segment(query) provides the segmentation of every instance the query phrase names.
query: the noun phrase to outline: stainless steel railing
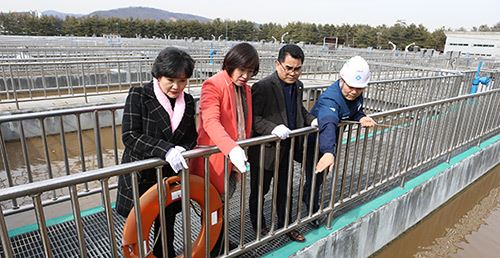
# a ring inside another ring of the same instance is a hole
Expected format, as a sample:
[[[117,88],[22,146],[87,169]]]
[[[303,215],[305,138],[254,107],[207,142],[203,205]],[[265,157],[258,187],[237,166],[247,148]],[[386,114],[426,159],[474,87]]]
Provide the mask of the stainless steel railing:
[[[487,92],[457,97],[378,113],[371,116],[381,125],[372,129],[361,128],[358,123],[342,122],[340,128],[341,136],[338,141],[336,165],[330,173],[317,174],[313,178],[313,188],[316,176],[322,176],[324,180],[321,192],[320,207],[317,213],[301,214],[301,201],[293,202],[287,211],[298,214],[295,219],[285,224],[284,228],[271,230],[269,234],[263,237],[254,237],[241,234],[237,235],[239,246],[230,250],[228,240],[225,244],[224,256],[233,257],[258,247],[321,216],[328,216],[327,226],[330,227],[334,212],[347,204],[360,200],[378,190],[394,185],[399,185],[414,173],[438,162],[446,162],[456,152],[475,145],[500,132],[500,115],[497,110],[500,105],[500,89]],[[138,185],[136,171],[156,167],[159,182],[162,177],[160,169],[164,162],[156,158],[143,161],[119,165],[12,187],[0,189],[0,203],[30,195],[32,199],[46,257],[51,257],[52,249],[44,216],[40,194],[63,188],[69,188],[73,214],[78,213],[78,193],[75,185],[97,180],[101,182],[102,205],[107,213],[107,223],[109,228],[113,227],[109,189],[109,178],[132,172],[133,185]],[[182,191],[183,211],[184,242],[191,243],[191,218],[188,200],[189,193],[188,170],[183,170],[181,174],[183,187]],[[12,257],[13,253],[3,212],[0,215],[0,234],[4,251],[7,257]],[[248,227],[248,222],[241,214],[242,210],[235,216],[229,216],[229,196],[225,196],[224,214],[226,223],[237,223],[241,228]],[[264,136],[238,142],[245,148],[254,145],[279,144],[280,140],[274,136]],[[303,193],[302,179],[306,170],[302,166],[290,174],[289,183],[299,178],[298,188],[289,196],[288,200]],[[189,151],[184,154],[185,158],[205,157],[218,152],[217,148],[211,147]],[[291,141],[296,141],[298,137],[318,132],[316,128],[301,128],[293,131]],[[115,256],[118,249],[117,239],[110,233],[111,253]],[[247,174],[242,174],[241,189],[241,197],[249,190],[245,187]],[[184,256],[190,257],[192,247],[187,243],[184,247]],[[140,207],[139,197],[135,186],[134,195],[136,210]],[[79,245],[82,252],[86,249],[84,238],[78,237]],[[75,216],[77,231],[81,233],[79,216]],[[239,207],[245,207],[245,198],[241,198]],[[225,182],[229,182],[229,174],[226,167]],[[294,150],[281,150],[277,148],[278,156],[280,151],[290,151],[292,158]],[[272,216],[275,211],[275,200],[272,201]],[[228,236],[228,228],[224,226],[224,234]],[[310,155],[305,146],[303,155]],[[205,180],[205,189],[208,189],[208,180]],[[164,202],[163,195],[158,201]],[[307,146],[307,139],[302,143]],[[210,175],[206,169],[205,176]],[[259,209],[264,208],[260,202]],[[205,202],[209,202],[207,194]]]
[[[108,59],[101,57],[100,59],[92,58],[88,60],[74,60],[70,61],[58,58],[40,62],[12,61],[0,63],[0,103],[15,103],[16,107],[20,108],[19,102],[39,100],[71,98],[83,98],[87,104],[90,96],[97,96],[124,93],[132,86],[143,85],[151,80],[150,69],[154,59],[148,56],[141,58],[128,58]],[[422,77],[448,75],[453,73],[423,67],[397,66],[386,63],[370,63],[372,72],[372,80],[384,80]],[[345,60],[341,59],[317,57],[308,57],[303,67],[302,78],[307,79],[317,79],[333,81],[338,79],[338,73]],[[219,71],[222,66],[223,56],[208,57],[195,56],[196,66],[187,91],[197,93],[203,81]],[[259,79],[275,71],[275,58],[271,55],[263,55],[261,59],[260,71],[254,79]]]
[[[114,104],[96,106],[0,116],[0,175],[0,186],[5,187],[11,187],[19,184],[23,184],[118,164],[123,147],[120,140],[120,129],[122,112],[124,104]],[[368,113],[380,112],[411,105],[421,104],[430,101],[458,96],[460,77],[451,75],[436,77],[372,82],[365,95],[365,108]],[[304,104],[309,110],[313,105],[319,96],[329,85],[323,85],[304,88]],[[26,199],[15,200],[9,205],[3,204],[4,209],[24,210],[23,205],[30,202]],[[52,200],[59,202],[59,194],[54,192],[51,196],[45,196],[44,201],[48,202]],[[90,191],[89,186],[85,184],[84,189]]]

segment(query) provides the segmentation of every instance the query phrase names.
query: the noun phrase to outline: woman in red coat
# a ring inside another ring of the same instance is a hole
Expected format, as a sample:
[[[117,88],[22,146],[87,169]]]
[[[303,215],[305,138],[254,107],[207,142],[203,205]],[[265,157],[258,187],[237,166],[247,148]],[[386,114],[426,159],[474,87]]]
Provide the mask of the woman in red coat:
[[[201,90],[197,147],[216,145],[220,149],[221,153],[211,155],[209,159],[210,181],[216,187],[220,194],[224,194],[224,156],[229,156],[230,161],[229,169],[233,175],[235,170],[245,172],[247,158],[245,152],[235,141],[249,138],[252,126],[252,104],[250,86],[246,83],[259,72],[259,58],[256,49],[248,43],[241,43],[234,46],[225,56],[223,63],[222,70],[204,82]],[[190,172],[204,177],[204,158],[193,159],[190,168]],[[230,196],[234,189],[230,189]]]

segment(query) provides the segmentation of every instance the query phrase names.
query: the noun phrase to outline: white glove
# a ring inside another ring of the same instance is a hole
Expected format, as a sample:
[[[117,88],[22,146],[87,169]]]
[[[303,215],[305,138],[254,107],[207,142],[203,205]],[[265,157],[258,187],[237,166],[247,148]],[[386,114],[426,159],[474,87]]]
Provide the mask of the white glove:
[[[273,129],[271,133],[277,136],[283,140],[284,139],[288,138],[288,137],[291,132],[291,130],[283,124],[280,124]]]
[[[184,147],[180,146],[175,146],[174,148],[178,150],[180,153],[181,151],[181,153],[186,151],[186,149]]]
[[[187,169],[188,167],[186,162],[184,158],[181,153],[186,150],[183,147],[179,146],[175,146],[174,148],[170,148],[167,153],[165,157],[165,159],[170,165],[174,171],[176,173],[177,173],[183,168]]]
[[[240,146],[236,146],[229,152],[229,156],[230,160],[232,163],[237,169],[238,171],[243,173],[246,172],[246,166],[245,161],[246,163],[247,159],[246,155],[244,151]]]
[[[316,118],[314,119],[313,119],[312,123],[311,121],[311,126],[317,128],[319,126],[317,118]]]

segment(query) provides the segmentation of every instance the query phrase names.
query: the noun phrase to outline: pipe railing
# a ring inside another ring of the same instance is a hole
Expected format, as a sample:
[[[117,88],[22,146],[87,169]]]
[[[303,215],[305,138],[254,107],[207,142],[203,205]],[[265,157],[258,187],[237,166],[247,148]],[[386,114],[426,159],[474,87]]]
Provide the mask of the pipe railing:
[[[2,168],[0,175],[3,179],[0,182],[7,187],[61,176],[118,164],[120,159],[123,147],[120,138],[119,132],[124,104],[114,104],[85,107],[0,116],[0,164]],[[443,76],[437,77],[371,82],[365,94],[365,112],[372,113],[424,103],[430,101],[457,96],[457,91],[454,86],[461,78],[456,76]],[[304,91],[304,105],[310,110],[322,92],[330,85],[320,85],[318,86],[305,86]],[[23,210],[22,206],[30,199],[13,200],[11,205],[4,204],[4,208]],[[50,198],[46,196],[45,202],[59,202],[59,194],[54,193]],[[89,190],[87,184],[84,189]]]
[[[471,146],[477,145],[486,139],[499,133],[500,125],[500,115],[497,110],[500,103],[500,89],[487,92],[441,100],[378,113],[372,115],[379,125],[369,129],[360,127],[358,122],[342,122],[339,126],[340,135],[337,147],[336,161],[333,171],[313,175],[313,190],[316,177],[322,176],[324,180],[321,190],[320,207],[317,212],[301,215],[302,205],[300,201],[293,200],[288,211],[297,216],[286,224],[284,228],[271,228],[271,232],[262,237],[239,234],[228,234],[228,228],[224,226],[224,235],[239,243],[238,247],[231,249],[226,242],[223,256],[232,257],[245,253],[279,237],[289,231],[301,227],[311,220],[328,215],[327,227],[331,227],[334,212],[349,203],[358,201],[386,187],[402,184],[415,173],[438,162],[447,162],[453,154]],[[73,214],[79,207],[74,186],[93,181],[98,181],[107,186],[110,177],[131,173],[135,175],[145,169],[154,168],[158,169],[166,163],[157,158],[137,162],[118,165],[66,176],[0,189],[0,203],[31,195],[43,244],[44,252],[50,256],[52,251],[40,194],[66,188],[70,188]],[[187,180],[183,180],[182,198],[183,206],[183,226],[187,232],[191,232],[191,216],[189,216],[189,186]],[[0,233],[4,253],[8,258],[14,254],[8,233],[3,211],[0,220]],[[280,139],[271,135],[244,140],[238,143],[245,149],[250,146],[272,144],[280,145]],[[249,227],[247,219],[237,212],[234,216],[228,215],[231,203],[226,200],[224,208],[225,222],[230,225],[238,224],[242,227]],[[188,151],[183,154],[185,158],[206,157],[219,152],[215,146]],[[317,129],[309,127],[292,131],[291,141],[297,141],[299,137],[317,133]],[[293,170],[289,180],[304,178],[305,169],[301,165],[301,169]],[[298,187],[287,197],[288,201],[303,192],[303,184],[295,182]],[[101,198],[103,206],[108,213],[112,207],[109,198]],[[107,240],[111,243],[110,252],[117,249],[117,239],[111,237]],[[190,257],[192,248],[189,244],[184,246],[184,256]],[[136,187],[134,194],[136,209],[140,207],[139,197]],[[304,140],[303,156],[310,155],[307,150],[307,140]],[[191,241],[190,233],[183,235],[185,244]],[[184,170],[180,173],[183,179],[188,178],[189,170]],[[108,189],[103,187],[99,193],[109,197]],[[292,158],[294,149],[282,150],[278,147],[276,152],[289,151]],[[108,227],[112,227],[113,223],[111,216],[107,216]],[[242,173],[241,176],[243,185],[249,173]],[[82,251],[85,246],[83,238],[78,238]],[[248,188],[242,186],[240,195],[244,196]],[[245,207],[245,199],[240,199],[239,207]],[[225,182],[230,181],[226,165]],[[132,176],[133,184],[137,184],[137,176]],[[205,189],[208,189],[208,177],[205,181]],[[160,196],[159,202],[164,203],[164,196]],[[271,200],[272,207],[276,206],[275,200]],[[157,175],[159,181],[162,177],[160,171]],[[263,209],[263,203],[259,203],[259,210]],[[210,202],[206,193],[205,202]],[[77,221],[77,225],[81,225],[82,221]],[[77,215],[76,220],[82,220]],[[207,170],[204,175],[209,175]]]
[[[60,61],[56,60],[43,62],[14,62],[0,63],[0,103],[15,103],[16,108],[20,109],[20,102],[39,100],[73,98],[84,98],[85,102],[89,102],[88,98],[94,96],[102,96],[127,92],[130,87],[141,85],[150,81],[151,77],[150,70],[154,59],[149,57],[141,58],[127,58],[103,61],[104,57],[99,60],[74,61]],[[385,63],[371,63],[372,80],[378,80],[412,78],[426,76],[442,76],[442,71],[419,67],[397,66]],[[328,58],[310,57],[306,61],[302,70],[302,79],[320,79],[332,81],[337,80],[339,71],[345,60]],[[196,64],[193,75],[187,88],[189,92],[199,92],[199,88],[204,81],[219,71],[222,66],[223,56],[207,57],[195,56]],[[275,58],[271,55],[262,55],[261,60],[260,71],[254,79],[259,79],[275,71]]]

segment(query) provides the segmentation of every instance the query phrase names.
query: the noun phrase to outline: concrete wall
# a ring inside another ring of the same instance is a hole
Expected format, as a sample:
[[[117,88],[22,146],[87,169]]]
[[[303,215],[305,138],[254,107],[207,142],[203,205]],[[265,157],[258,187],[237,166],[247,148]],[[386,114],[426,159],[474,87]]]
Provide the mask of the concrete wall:
[[[297,252],[293,257],[366,257],[374,253],[437,208],[500,162],[500,141],[496,141],[457,163],[397,198],[374,210],[352,223],[330,234],[312,245]]]

